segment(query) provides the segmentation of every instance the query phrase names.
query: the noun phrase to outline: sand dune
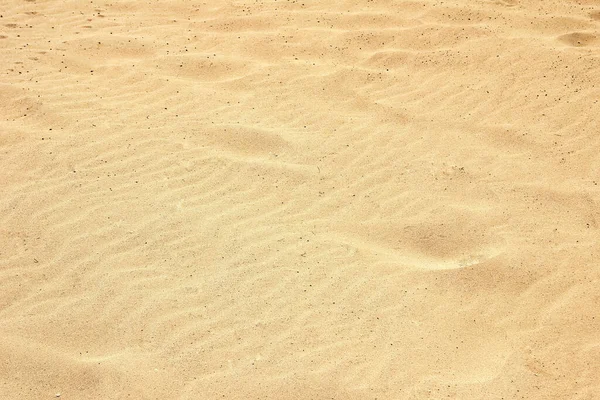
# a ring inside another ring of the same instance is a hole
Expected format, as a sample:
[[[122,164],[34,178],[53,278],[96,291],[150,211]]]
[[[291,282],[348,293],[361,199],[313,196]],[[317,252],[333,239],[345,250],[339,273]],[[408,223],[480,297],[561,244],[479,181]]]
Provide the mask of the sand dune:
[[[290,399],[600,399],[600,241],[600,5],[596,0],[294,1],[169,2],[9,0],[0,7],[0,338],[0,394],[10,399]]]

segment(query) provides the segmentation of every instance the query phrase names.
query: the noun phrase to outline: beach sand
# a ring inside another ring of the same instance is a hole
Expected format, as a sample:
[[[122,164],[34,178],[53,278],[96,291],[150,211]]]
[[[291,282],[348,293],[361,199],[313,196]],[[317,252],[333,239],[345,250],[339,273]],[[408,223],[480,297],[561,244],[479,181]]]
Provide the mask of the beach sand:
[[[7,399],[498,399],[600,399],[600,5],[596,0],[296,1],[105,1],[7,0],[0,8],[0,394]]]

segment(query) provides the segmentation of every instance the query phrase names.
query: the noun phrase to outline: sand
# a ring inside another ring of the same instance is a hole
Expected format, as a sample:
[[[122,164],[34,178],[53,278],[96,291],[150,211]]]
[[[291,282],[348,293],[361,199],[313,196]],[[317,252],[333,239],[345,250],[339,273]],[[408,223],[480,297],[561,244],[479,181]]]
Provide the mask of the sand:
[[[9,399],[600,399],[600,118],[600,5],[596,0],[298,1],[107,1],[7,0],[0,7],[0,395]]]

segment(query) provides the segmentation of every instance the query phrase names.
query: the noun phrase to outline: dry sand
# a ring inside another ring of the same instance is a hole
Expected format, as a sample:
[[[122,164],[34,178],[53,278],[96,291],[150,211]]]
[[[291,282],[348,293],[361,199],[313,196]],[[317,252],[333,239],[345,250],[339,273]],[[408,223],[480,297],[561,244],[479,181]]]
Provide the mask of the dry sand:
[[[0,7],[0,395],[8,399],[296,399],[600,399],[600,155],[600,4],[597,0],[298,1],[4,1]]]

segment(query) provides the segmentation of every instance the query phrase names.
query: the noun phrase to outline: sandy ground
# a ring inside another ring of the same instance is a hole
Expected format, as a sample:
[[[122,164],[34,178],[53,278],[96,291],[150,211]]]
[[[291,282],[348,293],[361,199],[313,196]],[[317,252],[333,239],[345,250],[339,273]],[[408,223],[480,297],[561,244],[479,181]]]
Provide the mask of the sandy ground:
[[[596,0],[296,1],[4,1],[0,8],[0,395],[8,399],[600,399],[600,4]]]

